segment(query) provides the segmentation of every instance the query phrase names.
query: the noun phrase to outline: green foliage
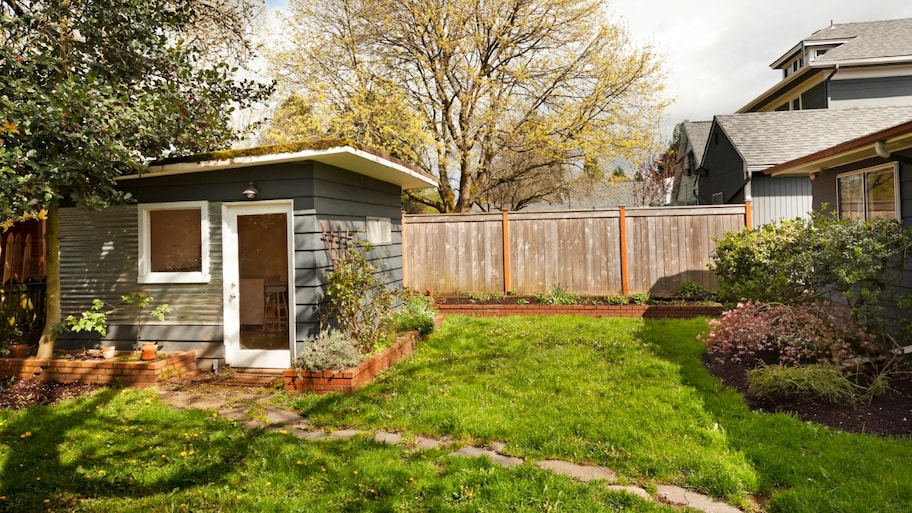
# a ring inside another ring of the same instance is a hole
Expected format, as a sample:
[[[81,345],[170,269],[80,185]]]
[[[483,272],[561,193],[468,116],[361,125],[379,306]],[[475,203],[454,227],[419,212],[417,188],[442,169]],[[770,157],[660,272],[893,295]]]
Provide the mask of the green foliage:
[[[911,233],[895,220],[875,219],[865,222],[849,219],[840,219],[833,213],[815,213],[808,219],[798,219],[765,225],[757,229],[730,233],[718,241],[710,268],[719,278],[721,298],[730,303],[744,298],[769,302],[797,303],[837,297],[845,301],[851,308],[856,321],[863,329],[873,334],[882,335],[888,321],[884,315],[887,306],[896,303],[896,289],[907,249],[912,239]]]
[[[605,301],[610,305],[624,305],[629,304],[630,300],[628,297],[621,295],[613,295],[605,297]]]
[[[377,342],[389,335],[397,293],[381,279],[382,275],[367,257],[373,250],[372,244],[364,240],[357,240],[349,246],[349,251],[335,263],[333,271],[326,276],[326,297],[321,314],[321,319],[324,329],[336,328],[358,342],[361,353],[370,353]]]
[[[98,208],[127,199],[113,180],[119,175],[140,172],[145,159],[159,157],[165,152],[190,153],[226,146],[236,139],[229,124],[233,107],[264,99],[272,88],[233,79],[234,70],[225,63],[205,64],[202,46],[182,43],[172,35],[189,31],[200,18],[201,2],[187,0],[172,8],[135,0],[53,2],[21,1],[22,10],[4,11],[0,26],[0,113],[0,211],[7,219],[67,200],[78,206]]]
[[[831,365],[784,366],[782,365],[763,365],[747,372],[747,376],[750,394],[760,398],[775,400],[813,400],[831,403],[849,403],[856,400],[856,386],[839,365]]]
[[[676,293],[676,297],[689,301],[708,301],[716,299],[716,294],[708,290],[699,284],[691,281],[684,281]]]
[[[103,337],[107,336],[108,316],[122,310],[97,298],[92,300],[92,306],[77,318],[70,314],[64,321],[71,332],[97,332]],[[133,312],[136,329],[136,349],[140,349],[142,325],[148,316],[159,321],[163,321],[166,314],[172,311],[171,307],[167,304],[162,304],[147,312],[146,311],[154,298],[144,292],[132,292],[121,297],[122,302],[127,305]]]
[[[644,292],[642,293],[636,293],[631,296],[630,299],[631,302],[637,305],[644,305],[648,304],[651,299],[649,293]]]
[[[295,368],[311,371],[338,370],[357,365],[361,359],[358,342],[343,332],[338,330],[321,331],[316,340],[306,345],[293,364]]]
[[[559,283],[553,287],[549,293],[540,293],[535,295],[535,300],[537,304],[554,305],[570,305],[579,304],[581,300],[580,295],[565,290]]]
[[[468,298],[471,303],[481,303],[494,300],[494,301],[503,299],[504,294],[499,292],[465,292],[463,295]]]
[[[424,336],[432,332],[434,328],[436,313],[430,305],[431,298],[427,296],[414,295],[407,298],[403,306],[395,315],[395,323],[398,331],[407,331],[416,330]]]

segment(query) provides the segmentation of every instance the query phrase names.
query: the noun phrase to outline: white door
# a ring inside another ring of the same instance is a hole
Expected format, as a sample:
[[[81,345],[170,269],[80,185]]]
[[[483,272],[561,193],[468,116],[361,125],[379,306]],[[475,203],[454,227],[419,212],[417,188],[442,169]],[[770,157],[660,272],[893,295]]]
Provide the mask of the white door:
[[[226,363],[236,368],[260,368],[283,369],[291,366],[294,337],[293,300],[293,218],[291,201],[265,201],[252,203],[225,203],[223,207],[224,336],[226,347]]]

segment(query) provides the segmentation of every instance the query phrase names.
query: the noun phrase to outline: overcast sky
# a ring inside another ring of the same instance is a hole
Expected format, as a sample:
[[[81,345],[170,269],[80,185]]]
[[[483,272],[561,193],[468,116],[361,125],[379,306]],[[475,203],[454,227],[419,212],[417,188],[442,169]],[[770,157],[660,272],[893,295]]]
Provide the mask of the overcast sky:
[[[686,119],[695,121],[712,119],[712,115],[732,113],[781,79],[780,72],[771,70],[768,65],[805,37],[833,22],[840,23],[912,17],[912,0],[705,0],[609,0],[609,9],[615,21],[625,24],[633,38],[640,44],[650,44],[663,54],[667,79],[665,96],[673,102],[666,112],[662,130],[669,138],[674,124]],[[283,9],[287,4],[287,0],[267,0],[270,9]]]

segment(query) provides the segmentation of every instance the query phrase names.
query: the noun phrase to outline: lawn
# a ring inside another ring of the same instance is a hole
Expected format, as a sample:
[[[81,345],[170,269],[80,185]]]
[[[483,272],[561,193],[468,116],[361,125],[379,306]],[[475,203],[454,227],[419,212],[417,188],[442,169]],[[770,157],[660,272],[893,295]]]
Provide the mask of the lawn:
[[[383,375],[377,383],[350,395],[284,397],[284,401],[329,428],[352,427],[445,437],[460,443],[506,442],[506,452],[532,459],[556,458],[605,465],[621,473],[621,481],[649,486],[660,481],[679,484],[744,505],[749,493],[765,496],[768,511],[912,511],[912,440],[847,434],[801,422],[789,416],[754,413],[702,368],[697,337],[706,322],[562,317],[487,319],[452,317],[410,357]],[[420,450],[380,444],[365,436],[348,441],[305,441],[280,432],[244,431],[236,422],[208,411],[176,410],[158,401],[155,391],[109,389],[79,400],[20,411],[0,410],[0,511],[673,511],[625,494],[606,491],[599,483],[580,484],[529,465],[504,469],[485,460],[451,457],[446,450]]]
[[[393,430],[433,436],[444,436],[467,443],[506,442],[508,453],[534,459],[555,458],[605,465],[619,472],[623,479],[648,485],[653,482],[673,482],[744,506],[748,493],[764,497],[768,511],[912,511],[912,441],[846,433],[802,422],[788,415],[750,412],[740,397],[706,372],[701,363],[703,348],[695,337],[706,327],[703,320],[592,319],[573,317],[495,319],[451,317],[420,351],[384,376],[377,384],[349,396],[303,396],[293,403],[298,410],[324,425]]]

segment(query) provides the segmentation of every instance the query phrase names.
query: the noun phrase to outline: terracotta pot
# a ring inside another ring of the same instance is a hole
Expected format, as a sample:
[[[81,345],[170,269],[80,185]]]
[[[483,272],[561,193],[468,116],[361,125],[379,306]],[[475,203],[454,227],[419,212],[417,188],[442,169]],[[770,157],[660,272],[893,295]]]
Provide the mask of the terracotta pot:
[[[25,344],[13,344],[9,346],[10,353],[13,358],[27,358],[29,347]]]
[[[142,345],[142,352],[139,360],[146,361],[155,360],[157,355],[157,343],[153,342],[144,342]]]

